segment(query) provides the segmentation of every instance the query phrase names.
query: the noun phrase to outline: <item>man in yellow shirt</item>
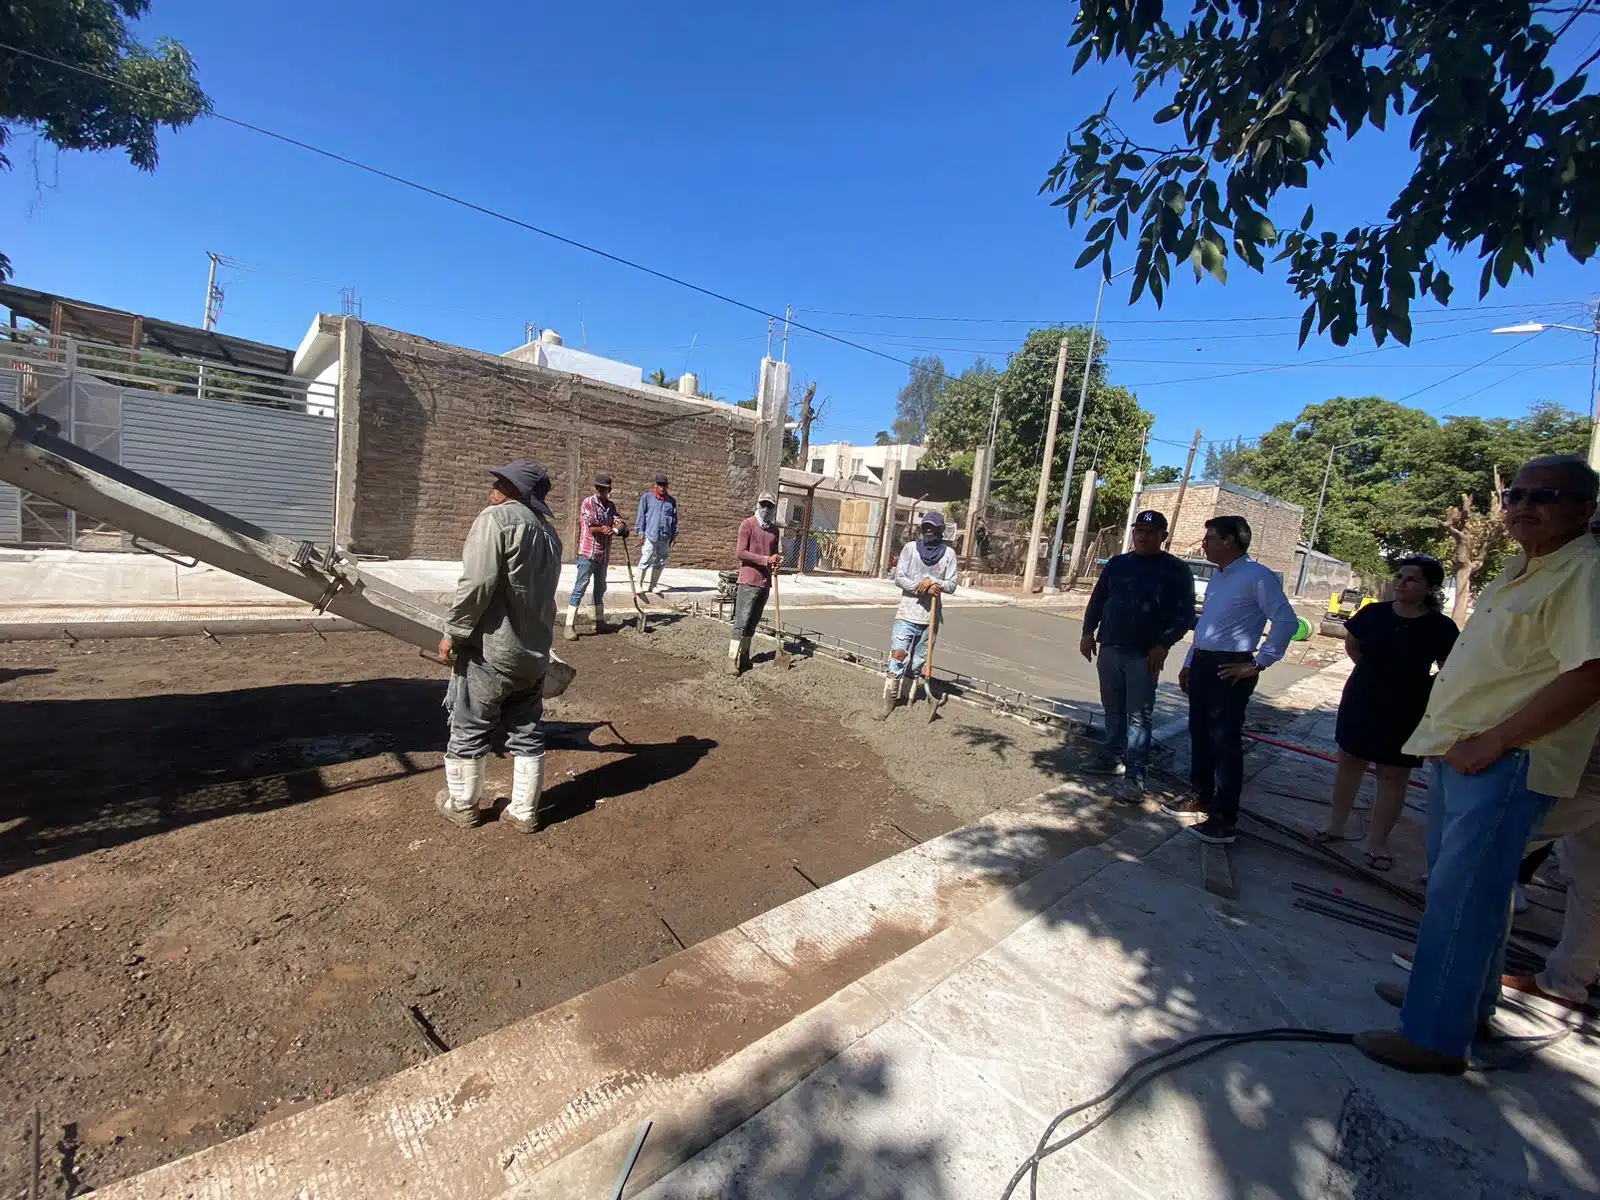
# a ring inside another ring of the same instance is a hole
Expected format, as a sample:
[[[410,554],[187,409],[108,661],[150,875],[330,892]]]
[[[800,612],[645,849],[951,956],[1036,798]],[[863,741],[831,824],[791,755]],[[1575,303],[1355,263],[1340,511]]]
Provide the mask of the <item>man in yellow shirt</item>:
[[[1513,890],[1525,843],[1556,800],[1576,793],[1600,725],[1600,548],[1589,535],[1600,479],[1581,459],[1555,455],[1527,462],[1502,495],[1505,526],[1522,551],[1479,596],[1474,613],[1434,686],[1426,714],[1404,751],[1429,759],[1428,884],[1425,910],[1401,1015],[1401,1030],[1358,1033],[1354,1044],[1375,1061],[1412,1072],[1457,1074],[1464,1070],[1475,1032],[1492,1015],[1499,993]]]

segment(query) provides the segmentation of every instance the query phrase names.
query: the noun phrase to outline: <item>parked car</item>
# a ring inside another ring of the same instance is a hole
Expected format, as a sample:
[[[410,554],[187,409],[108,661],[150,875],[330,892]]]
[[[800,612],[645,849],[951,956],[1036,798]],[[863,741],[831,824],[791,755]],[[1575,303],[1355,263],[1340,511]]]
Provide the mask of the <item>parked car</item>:
[[[1183,558],[1181,561],[1190,569],[1195,581],[1195,604],[1197,614],[1203,607],[1209,581],[1217,571],[1216,565],[1204,559]]]

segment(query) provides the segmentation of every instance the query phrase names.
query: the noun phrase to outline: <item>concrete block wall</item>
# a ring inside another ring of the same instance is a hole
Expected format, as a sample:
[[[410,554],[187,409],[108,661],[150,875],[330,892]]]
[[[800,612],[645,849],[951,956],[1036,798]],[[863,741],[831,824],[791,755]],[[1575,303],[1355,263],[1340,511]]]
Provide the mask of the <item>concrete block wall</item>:
[[[630,527],[630,547],[639,553],[631,528],[640,494],[665,470],[679,504],[680,532],[671,560],[673,566],[716,568],[731,566],[738,523],[752,511],[757,487],[753,454],[754,414],[724,405],[641,392],[365,324],[361,333],[354,491],[349,545],[359,553],[395,558],[456,559],[471,521],[486,503],[490,482],[482,468],[525,456],[539,459],[551,473],[552,489],[547,501],[557,516],[566,559],[572,561],[578,544],[577,512],[597,470],[614,476],[613,500]]]
[[[1292,588],[1295,552],[1305,514],[1300,506],[1230,485],[1211,483],[1190,483],[1168,548],[1182,557],[1200,557],[1206,521],[1217,516],[1232,515],[1245,517],[1252,529],[1251,556],[1284,576],[1287,586]],[[1179,492],[1176,483],[1146,487],[1137,502],[1137,508],[1161,511],[1171,520]]]

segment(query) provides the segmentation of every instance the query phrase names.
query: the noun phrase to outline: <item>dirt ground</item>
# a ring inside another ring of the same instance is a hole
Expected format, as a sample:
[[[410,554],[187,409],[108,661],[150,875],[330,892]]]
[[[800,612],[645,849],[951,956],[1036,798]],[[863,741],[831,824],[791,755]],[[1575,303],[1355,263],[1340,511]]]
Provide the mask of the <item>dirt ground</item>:
[[[758,643],[757,668],[740,681],[724,677],[725,626],[687,617],[561,647],[581,673],[570,693],[548,705],[547,781],[562,822],[532,839],[495,824],[463,833],[433,812],[444,738],[443,671],[381,634],[0,643],[0,1197],[25,1195],[32,1106],[43,1112],[44,1196],[69,1195],[158,1164],[397,1071],[432,1053],[427,1030],[454,1047],[719,932],[799,894],[1060,781],[1082,753],[1018,724],[950,703],[930,727],[918,713],[871,721],[879,684],[871,674],[817,659],[780,675]],[[491,787],[509,787],[509,762],[491,766]]]

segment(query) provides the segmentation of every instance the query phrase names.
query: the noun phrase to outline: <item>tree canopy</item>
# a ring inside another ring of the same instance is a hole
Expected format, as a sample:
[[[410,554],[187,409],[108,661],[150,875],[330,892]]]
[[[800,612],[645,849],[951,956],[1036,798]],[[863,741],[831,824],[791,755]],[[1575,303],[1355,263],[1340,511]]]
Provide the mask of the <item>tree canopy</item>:
[[[152,172],[158,163],[157,134],[160,127],[182,128],[209,110],[209,102],[196,80],[193,59],[182,45],[168,38],[158,39],[153,50],[137,42],[127,24],[149,13],[150,0],[7,0],[0,38],[23,51],[68,63],[92,74],[73,71],[12,50],[0,49],[0,171],[11,167],[6,148],[16,131],[34,131],[47,142],[65,150],[125,149],[134,167]],[[10,260],[0,252],[0,280],[11,277]]]
[[[1527,459],[1545,454],[1586,452],[1590,419],[1553,404],[1537,404],[1521,418],[1450,417],[1442,423],[1423,411],[1371,396],[1354,398],[1339,397],[1306,407],[1295,419],[1275,425],[1252,446],[1225,446],[1226,479],[1304,506],[1307,515],[1303,535],[1309,537],[1324,473],[1329,481],[1314,548],[1350,561],[1366,575],[1387,575],[1391,562],[1410,553],[1429,553],[1453,564],[1456,548],[1445,520],[1450,509],[1462,509],[1464,494],[1472,499],[1457,521],[1490,513],[1496,468],[1507,478]],[[1498,568],[1501,556],[1493,551],[1475,569],[1475,584]]]
[[[990,497],[1002,504],[1030,510],[1035,498],[1061,338],[1068,340],[1068,371],[1051,473],[1049,500],[1052,509],[1061,502],[1061,478],[1068,460],[1079,383],[1089,339],[1088,327],[1035,329],[999,372],[982,359],[946,384],[928,431],[925,465],[971,469],[973,449],[987,441],[996,387],[999,391],[999,413]],[[1141,410],[1132,392],[1106,383],[1105,338],[1097,337],[1097,352],[1091,372],[1074,486],[1080,485],[1082,472],[1095,460],[1101,477],[1096,522],[1113,522],[1126,512],[1136,467],[1143,451],[1143,435],[1152,418]]]
[[[895,420],[892,424],[892,431],[895,441],[902,443],[920,443],[924,441],[932,418],[939,406],[948,378],[942,359],[937,354],[913,357],[910,361],[910,372],[908,380],[897,395]]]
[[[1313,327],[1342,346],[1364,325],[1380,345],[1389,335],[1409,344],[1411,303],[1423,293],[1446,305],[1454,289],[1440,255],[1469,250],[1482,262],[1479,297],[1558,248],[1585,263],[1600,241],[1600,99],[1589,89],[1588,71],[1600,49],[1566,44],[1590,38],[1593,28],[1575,25],[1596,1],[1537,5],[1524,0],[1376,0],[1363,4],[1317,0],[1191,0],[1188,17],[1170,21],[1163,0],[1081,0],[1069,44],[1078,48],[1072,71],[1120,57],[1133,67],[1136,113],[1182,134],[1149,146],[1124,131],[1127,114],[1112,115],[1112,101],[1079,124],[1042,186],[1073,222],[1090,221],[1080,267],[1096,261],[1109,277],[1116,243],[1135,242],[1134,300],[1147,290],[1159,305],[1179,261],[1225,282],[1229,254],[1261,273],[1269,249],[1288,265],[1288,281],[1306,305],[1300,331],[1302,344]],[[1313,205],[1294,203],[1287,234],[1274,219],[1333,157],[1335,142],[1407,117],[1413,169],[1381,220],[1342,231],[1319,227]],[[1557,74],[1562,57],[1575,64]]]

